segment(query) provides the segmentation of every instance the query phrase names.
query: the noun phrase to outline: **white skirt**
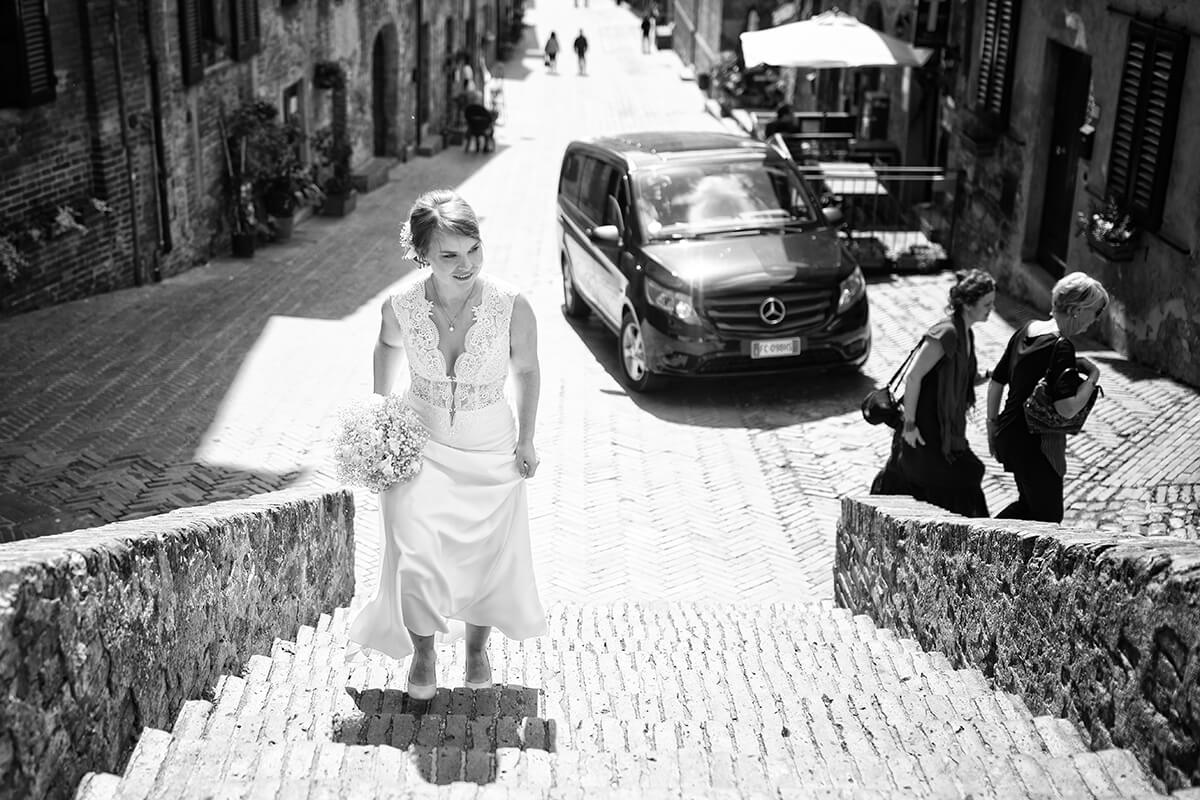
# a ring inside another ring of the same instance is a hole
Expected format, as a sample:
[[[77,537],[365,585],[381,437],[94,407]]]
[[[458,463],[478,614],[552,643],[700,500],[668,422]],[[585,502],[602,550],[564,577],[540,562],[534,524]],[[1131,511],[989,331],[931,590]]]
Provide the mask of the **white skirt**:
[[[461,411],[450,426],[446,412],[409,399],[431,431],[420,472],[411,480],[380,493],[383,543],[380,574],[376,593],[351,623],[348,659],[369,648],[401,660],[413,652],[408,630],[419,635],[439,634],[440,641],[452,641],[462,635],[464,623],[493,627],[509,638],[519,640],[546,633],[547,626],[532,566],[526,486],[514,462],[515,426],[511,409],[504,401],[478,411]]]

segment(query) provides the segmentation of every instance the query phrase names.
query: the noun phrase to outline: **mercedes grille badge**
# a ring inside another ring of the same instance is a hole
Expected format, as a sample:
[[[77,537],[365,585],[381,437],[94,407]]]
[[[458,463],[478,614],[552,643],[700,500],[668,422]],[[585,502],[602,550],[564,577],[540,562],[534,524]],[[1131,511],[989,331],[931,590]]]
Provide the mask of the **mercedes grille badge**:
[[[783,320],[786,314],[786,305],[779,299],[773,296],[765,299],[759,306],[759,314],[762,320],[768,325],[774,326],[780,324]]]

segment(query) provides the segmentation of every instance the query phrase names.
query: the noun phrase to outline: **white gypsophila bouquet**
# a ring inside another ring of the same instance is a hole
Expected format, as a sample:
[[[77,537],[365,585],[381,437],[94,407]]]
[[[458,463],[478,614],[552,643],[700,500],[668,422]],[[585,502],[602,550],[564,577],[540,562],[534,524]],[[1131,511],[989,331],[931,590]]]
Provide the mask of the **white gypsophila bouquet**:
[[[341,481],[378,492],[413,478],[422,467],[422,450],[429,436],[416,413],[397,395],[373,394],[350,402],[339,410],[338,427],[333,442],[337,478]]]

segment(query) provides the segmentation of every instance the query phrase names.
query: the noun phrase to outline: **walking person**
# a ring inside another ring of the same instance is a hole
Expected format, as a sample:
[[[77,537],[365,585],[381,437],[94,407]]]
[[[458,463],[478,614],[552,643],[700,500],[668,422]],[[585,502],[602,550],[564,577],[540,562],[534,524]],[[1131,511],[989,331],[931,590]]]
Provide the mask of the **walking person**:
[[[643,15],[641,23],[642,43],[642,52],[647,54],[651,52],[651,31],[655,26],[649,13]]]
[[[588,48],[588,41],[581,28],[578,35],[574,40],[573,47],[577,57],[579,75],[586,75],[586,55]]]
[[[906,378],[903,399],[903,427],[895,433],[890,458],[871,486],[872,494],[905,494],[968,517],[988,517],[988,511],[981,484],[985,469],[983,463],[971,450],[966,437],[967,410],[974,405],[977,368],[972,327],[988,318],[995,304],[995,282],[991,275],[979,269],[956,273],[956,283],[949,291],[948,316],[931,327],[925,334]]]
[[[995,516],[1060,523],[1064,517],[1065,433],[1031,433],[1025,419],[1024,405],[1040,379],[1045,377],[1049,397],[1060,416],[1072,418],[1089,402],[1098,385],[1099,371],[1093,361],[1077,357],[1072,339],[1079,337],[1099,318],[1108,302],[1108,294],[1100,282],[1079,271],[1062,277],[1052,288],[1050,319],[1028,321],[1014,333],[993,372],[987,395],[987,422],[989,447],[993,456],[1013,475],[1019,497]],[[1001,400],[1007,386],[1007,399],[1001,412]]]
[[[545,45],[544,50],[545,63],[549,70],[553,74],[557,74],[557,56],[560,49],[560,44],[555,32],[552,31]]]
[[[525,482],[537,473],[539,463],[533,440],[540,386],[536,323],[530,303],[516,289],[481,274],[484,259],[477,216],[469,205],[451,190],[433,190],[418,197],[400,236],[406,254],[421,265],[383,305],[380,333],[374,349],[374,392],[390,394],[407,364],[408,386],[404,396],[430,434],[420,471],[410,480],[380,493],[384,545],[379,585],[375,595],[351,624],[349,655],[368,647],[400,660],[412,653],[407,692],[413,699],[431,699],[436,691],[435,634],[451,641],[465,634],[466,658],[464,686],[475,689],[493,686],[486,646],[492,627],[517,640],[544,634],[547,628],[533,573]],[[511,369],[515,394],[516,416],[505,396],[505,381]]]

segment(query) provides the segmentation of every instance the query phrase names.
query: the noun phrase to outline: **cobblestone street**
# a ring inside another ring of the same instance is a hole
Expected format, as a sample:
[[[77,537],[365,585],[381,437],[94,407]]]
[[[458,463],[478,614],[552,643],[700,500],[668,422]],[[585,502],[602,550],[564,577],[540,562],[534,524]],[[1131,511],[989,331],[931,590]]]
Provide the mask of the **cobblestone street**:
[[[223,259],[163,283],[28,313],[1,322],[0,539],[25,538],[291,486],[332,484],[325,442],[333,409],[346,398],[370,388],[370,357],[380,301],[411,265],[398,258],[396,227],[417,193],[435,185],[457,186],[483,215],[488,269],[526,289],[540,318],[543,390],[538,439],[544,464],[531,492],[538,573],[548,600],[587,597],[598,603],[653,595],[662,599],[811,600],[830,598],[831,536],[841,495],[863,492],[888,452],[888,431],[863,424],[857,404],[866,391],[885,380],[924,328],[942,314],[949,274],[889,277],[870,285],[875,347],[863,373],[673,384],[660,394],[630,397],[616,380],[616,340],[593,319],[573,325],[560,314],[554,194],[560,152],[571,138],[635,128],[721,129],[673,52],[639,53],[636,18],[617,6],[577,9],[550,3],[529,16],[524,60],[511,65],[504,86],[507,104],[495,154],[464,153],[458,146],[393,168],[391,183],[360,199],[358,212],[342,220],[310,218],[291,242],[262,249],[252,261]],[[1066,522],[1089,527],[1196,537],[1200,475],[1200,395],[1097,346],[1085,353],[1101,365],[1106,393],[1086,431],[1070,441]],[[568,59],[554,76],[540,68],[536,40],[581,27],[593,40],[589,77],[579,77]],[[996,316],[976,329],[980,368],[993,366],[1014,326],[1039,312],[1002,298]],[[358,585],[370,587],[378,544],[374,500],[360,495]],[[1013,495],[1011,478],[989,459],[985,490],[993,512]],[[979,409],[969,429],[975,451],[986,454]]]
[[[436,185],[457,188],[482,216],[486,271],[524,288],[538,317],[542,383],[537,442],[542,465],[529,487],[533,555],[551,634],[516,644],[496,635],[491,645],[498,689],[461,690],[462,648],[439,651],[439,694],[422,710],[405,694],[406,664],[379,657],[351,667],[343,659],[350,608],[332,608],[316,622],[287,632],[203,697],[186,701],[170,732],[146,726],[122,777],[94,769],[76,797],[441,797],[477,797],[1148,797],[1157,791],[1129,750],[1091,748],[1068,719],[1036,715],[984,676],[832,604],[835,527],[843,496],[864,494],[890,450],[890,429],[866,425],[858,408],[864,394],[886,381],[925,329],[945,313],[950,273],[874,276],[869,285],[874,350],[862,371],[670,383],[661,393],[631,396],[618,381],[617,341],[594,317],[579,323],[562,315],[554,193],[562,152],[571,139],[638,129],[737,130],[733,122],[713,117],[674,52],[641,53],[638,18],[622,4],[542,0],[527,12],[524,46],[505,67],[505,107],[493,154],[464,153],[461,144],[393,167],[387,184],[365,195],[348,218],[307,218],[289,242],[260,248],[252,260],[222,258],[167,281],[0,319],[0,543],[284,489],[336,487],[328,444],[337,407],[368,390],[381,303],[414,265],[401,260],[397,228],[418,194]],[[1099,364],[1104,392],[1084,431],[1069,442],[1065,524],[1108,531],[1200,538],[1200,393],[1091,342],[1079,351]],[[355,514],[355,609],[376,586],[380,549],[377,499],[359,489]],[[974,328],[980,369],[993,368],[1015,327],[1046,312],[1000,296],[992,319]],[[993,514],[1015,497],[1013,481],[986,453],[982,386],[967,436],[987,467],[983,488]],[[561,56],[556,76],[542,68],[541,45],[552,29],[567,42],[582,27],[591,41],[586,78]],[[457,794],[431,784],[472,781]]]

